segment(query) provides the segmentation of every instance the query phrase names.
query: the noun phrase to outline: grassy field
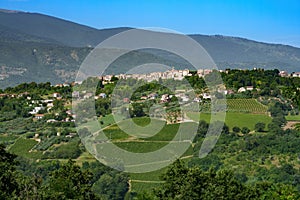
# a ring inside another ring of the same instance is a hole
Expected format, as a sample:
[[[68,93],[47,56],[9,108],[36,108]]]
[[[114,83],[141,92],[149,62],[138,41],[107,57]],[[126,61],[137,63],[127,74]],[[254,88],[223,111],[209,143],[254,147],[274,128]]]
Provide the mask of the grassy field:
[[[154,171],[145,173],[130,173],[130,177],[132,180],[136,180],[153,181],[160,181],[160,175],[166,172],[167,168],[167,167]]]
[[[241,128],[243,127],[247,127],[251,130],[254,130],[254,127],[257,122],[262,122],[266,124],[269,124],[271,121],[271,117],[268,116],[263,114],[240,113],[237,112],[227,112],[226,115],[225,122],[229,127],[231,129],[235,126],[237,126]],[[200,120],[204,120],[207,122],[209,122],[211,118],[211,114],[209,113],[201,113],[199,118],[199,114],[197,113],[188,113],[187,116],[191,119],[195,121],[197,121],[200,117]]]
[[[9,150],[10,152],[22,157],[38,159],[41,158],[42,154],[42,152],[29,152],[37,143],[36,141],[29,139],[20,138],[15,141],[14,146],[13,144]]]
[[[101,127],[102,129],[106,127],[116,123],[117,120],[117,122],[124,120],[123,119],[123,117],[119,115],[115,115],[116,121],[115,122],[114,116],[112,114],[108,114],[110,115],[107,115],[104,117],[99,118],[99,120],[101,123]]]
[[[162,183],[150,182],[143,182],[132,180],[131,183],[131,191],[136,192],[140,192],[138,193],[145,191],[150,191],[155,188],[159,186],[159,184],[160,184]]]
[[[104,134],[105,132],[106,137],[110,138],[113,140],[122,140],[129,139],[131,136],[131,139],[138,140],[138,137],[132,139],[132,135],[134,138],[134,133],[130,132],[130,135],[125,132],[126,130],[131,131],[132,129],[126,119],[118,124],[115,124],[111,126],[104,129]],[[179,125],[177,124],[173,124],[169,125],[166,125],[158,132],[155,135],[143,138],[143,140],[148,141],[171,141],[175,135],[178,129]],[[137,124],[142,127],[148,125],[150,119],[142,117],[144,118],[135,118],[134,121]],[[147,128],[141,133],[142,132],[138,133],[146,136],[150,133],[148,128],[147,130]],[[165,123],[158,120],[155,120],[151,123],[156,123],[155,121],[159,122],[165,124]],[[121,126],[125,131],[122,130],[118,127]]]
[[[143,153],[152,152],[157,150],[163,147],[169,143],[167,142],[156,142],[150,141],[152,142],[115,142],[114,144],[123,149],[131,152],[138,153]]]
[[[286,120],[289,121],[300,121],[300,115],[288,115],[287,117],[286,115]]]
[[[164,168],[154,171],[145,173],[130,173],[131,186],[131,190],[134,191],[140,192],[145,191],[149,191],[153,188],[157,187],[161,182],[160,176],[165,173],[168,167],[164,167]]]

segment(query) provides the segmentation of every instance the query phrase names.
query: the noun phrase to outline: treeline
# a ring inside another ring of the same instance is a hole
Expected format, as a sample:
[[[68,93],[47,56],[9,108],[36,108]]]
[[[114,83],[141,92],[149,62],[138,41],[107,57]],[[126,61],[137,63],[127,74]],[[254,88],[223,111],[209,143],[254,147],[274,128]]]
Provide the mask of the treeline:
[[[263,96],[284,97],[293,101],[296,105],[300,106],[300,92],[298,88],[300,87],[300,79],[293,77],[281,77],[279,74],[279,70],[276,69],[272,70],[257,69],[251,70],[244,70],[228,69],[221,73],[223,81],[227,88],[236,91],[240,88],[248,86],[253,86],[254,90],[250,92],[251,91],[246,91],[245,93],[253,97]]]
[[[163,183],[159,187],[154,189],[153,192],[138,194],[137,199],[148,199],[150,200],[157,199],[226,199],[230,200],[237,199],[235,200],[250,199],[299,199],[300,197],[296,189],[292,186],[281,184],[276,184],[265,181],[255,183],[251,185],[243,183],[237,179],[232,171],[228,170],[219,170],[217,171],[211,168],[209,170],[205,171],[198,167],[186,167],[183,162],[177,160],[167,171],[162,177]]]
[[[296,106],[300,107],[300,78],[290,77],[281,77],[279,74],[279,70],[276,69],[272,70],[257,69],[249,70],[227,69],[220,73],[215,70],[211,73],[205,76],[205,78],[200,77],[194,72],[192,72],[193,76],[189,76],[185,77],[196,91],[198,90],[202,90],[206,88],[206,80],[211,84],[217,85],[223,83],[228,90],[232,90],[233,93],[227,95],[226,98],[257,98],[262,96],[281,97],[291,100]],[[253,90],[248,90],[244,92],[238,93],[238,89],[242,87],[246,87],[249,86],[253,86]]]
[[[27,97],[28,96],[32,97],[33,99],[37,99],[41,96],[51,94],[55,92],[57,92],[61,94],[64,98],[71,98],[72,88],[71,86],[57,87],[52,86],[50,82],[42,83],[38,83],[32,82],[30,83],[23,83],[17,86],[13,87],[9,87],[3,90],[0,90],[0,93],[13,94],[17,94],[28,93]]]
[[[98,162],[91,162],[93,163],[84,162],[81,167],[75,164],[74,161],[70,160],[66,163],[60,163],[59,161],[45,162],[33,162],[23,158],[19,158],[15,155],[7,152],[4,146],[0,144],[0,199],[35,199],[124,199],[125,196],[128,190],[128,175],[112,170]]]

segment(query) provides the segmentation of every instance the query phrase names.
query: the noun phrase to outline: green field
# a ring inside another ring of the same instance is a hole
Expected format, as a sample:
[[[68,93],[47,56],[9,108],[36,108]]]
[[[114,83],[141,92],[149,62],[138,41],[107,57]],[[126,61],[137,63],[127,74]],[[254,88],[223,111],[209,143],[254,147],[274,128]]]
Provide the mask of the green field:
[[[168,168],[169,167],[165,167],[163,168],[155,171],[144,173],[130,173],[131,185],[131,190],[136,192],[149,191],[153,188],[157,187],[161,182],[160,176],[165,173]]]
[[[9,150],[10,152],[15,154],[19,156],[30,158],[32,158],[36,159],[41,158],[42,154],[42,152],[29,152],[37,143],[35,140],[20,138],[15,141],[15,142],[11,147]]]
[[[286,120],[291,121],[300,121],[300,115],[288,115],[287,117],[286,115]]]
[[[263,114],[240,113],[237,112],[227,112],[226,115],[225,122],[227,126],[231,129],[235,126],[237,126],[241,128],[243,127],[247,127],[251,130],[254,130],[254,127],[257,122],[262,122],[266,124],[269,124],[271,121],[271,117],[268,116]],[[211,114],[209,113],[201,113],[199,118],[199,114],[197,113],[188,113],[187,116],[191,119],[195,121],[201,120],[206,120],[204,121],[209,122],[211,119]]]
[[[99,118],[99,121],[102,123],[101,126],[102,129],[106,127],[116,123],[115,120],[115,118],[118,123],[119,121],[123,120],[123,117],[119,115],[112,116],[114,115],[110,114],[108,115],[107,115],[104,117]]]
[[[143,138],[135,137],[135,135],[130,132],[128,135],[126,130],[131,131],[128,120],[124,120],[116,124],[112,124],[104,128],[104,132],[107,138],[111,138],[112,142],[119,147],[128,151],[138,153],[143,153],[152,152],[160,149],[166,145],[172,140],[173,140],[177,132],[180,125],[184,127],[186,131],[190,130],[190,122],[181,124],[164,124],[163,128],[154,135],[149,137]],[[130,174],[131,184],[131,190],[140,192],[146,190],[148,191],[158,186],[161,182],[160,178],[161,174],[166,171],[166,167],[161,169],[153,172],[143,173],[134,173]],[[142,127],[146,127],[149,123],[149,118],[145,117],[140,118],[134,118],[133,121],[137,124]],[[182,156],[188,160],[193,154],[193,149],[191,145],[187,150]],[[150,123],[161,122],[163,122],[159,120],[155,120]],[[148,134],[149,130],[145,131],[144,135]],[[119,126],[122,126],[125,130],[121,130]],[[111,119],[110,117],[106,119]]]
[[[267,113],[268,107],[260,103],[255,99],[227,99],[226,101],[227,107],[227,111],[230,112],[243,112],[250,113],[263,114]],[[218,101],[222,101],[224,100],[220,100]]]
[[[166,173],[166,172],[169,167],[168,165],[167,167],[165,167],[155,171],[144,173],[130,173],[131,185],[131,190],[134,191],[139,192],[146,191],[150,191],[154,188],[159,186],[163,181],[161,179],[161,175]],[[184,159],[184,162],[187,163],[190,158],[186,159]]]
[[[153,189],[158,187],[161,183],[157,182],[158,183],[154,182],[143,182],[132,180],[131,183],[131,191],[136,192],[140,192],[138,193],[145,191],[151,191]]]
[[[18,138],[17,136],[9,135],[0,135],[0,143],[14,141]]]
[[[115,124],[111,114],[105,117],[101,118],[102,122],[102,128],[105,127],[104,130],[106,137],[111,139],[114,144],[121,148],[131,152],[140,153],[145,153],[157,150],[165,146],[173,139],[177,132],[180,124],[172,124],[166,125],[156,134],[149,137],[141,138],[137,137],[134,133],[127,131],[132,129],[132,128],[126,119]],[[267,124],[271,122],[271,118],[266,114],[267,108],[253,99],[248,99],[244,100],[244,107],[241,106],[242,102],[238,99],[234,99],[228,101],[228,108],[233,112],[227,112],[226,115],[225,122],[231,129],[235,126],[241,127],[247,127],[252,130],[257,122],[263,122]],[[140,192],[146,190],[148,191],[156,187],[161,184],[160,175],[167,169],[164,168],[157,171],[146,173],[134,174],[130,174],[131,184],[131,191]],[[133,121],[141,127],[147,127],[149,124],[149,118],[144,117],[142,118],[134,118]],[[185,160],[189,160],[193,154],[193,149],[191,146],[182,156]],[[201,113],[200,120],[210,121],[211,117],[211,113]],[[199,116],[195,113],[188,113],[187,116],[195,121],[199,121]],[[147,136],[149,130],[142,134]],[[183,123],[185,127],[190,123]],[[120,126],[124,128],[122,131]]]
[[[133,130],[127,120],[125,120],[117,124],[111,125],[111,126],[104,129],[105,136],[113,140],[117,140],[134,139],[138,139],[138,137],[135,137],[135,133],[134,132],[130,132],[130,136],[129,134],[126,134],[130,131],[134,131]],[[175,135],[178,129],[179,125],[180,124],[175,124],[165,125],[165,122],[163,122],[159,120],[154,120],[150,123],[155,123],[159,124],[163,123],[164,125],[161,130],[158,131],[155,135],[143,138],[142,140],[149,141],[171,141]],[[143,117],[141,118],[136,118],[135,117],[134,122],[140,126],[143,127],[149,124],[149,118]],[[145,136],[148,136],[150,132],[149,133],[149,129],[145,128],[138,133]],[[123,129],[124,130],[119,129],[120,125]]]
[[[152,152],[162,148],[163,147],[169,143],[167,142],[156,142],[150,141],[152,142],[115,142],[114,144],[123,149],[131,152],[138,153],[143,153]]]

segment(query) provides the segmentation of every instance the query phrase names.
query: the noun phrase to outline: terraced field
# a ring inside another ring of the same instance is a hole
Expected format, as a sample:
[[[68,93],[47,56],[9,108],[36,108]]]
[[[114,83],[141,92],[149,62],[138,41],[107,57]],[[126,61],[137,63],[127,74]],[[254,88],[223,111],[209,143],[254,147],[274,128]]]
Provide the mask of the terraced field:
[[[36,141],[29,139],[20,138],[15,141],[15,142],[11,147],[9,150],[10,152],[15,154],[19,156],[30,158],[32,158],[36,159],[41,158],[42,154],[42,152],[30,152],[30,151],[37,143]]]
[[[180,124],[164,124],[164,127],[158,132],[154,135],[148,135],[150,137],[140,138],[131,133],[129,133],[120,129],[120,125],[127,130],[128,122],[129,121],[125,120],[124,121],[106,126],[103,131],[107,138],[110,138],[113,143],[117,146],[130,152],[143,153],[152,152],[162,148],[171,142],[175,136],[178,130]],[[144,173],[130,174],[131,179],[130,183],[130,187],[131,191],[143,191],[143,190],[156,187],[162,181],[158,178],[167,168],[163,168],[155,172]],[[142,127],[146,127],[149,123],[149,118],[143,117],[141,118],[133,118],[135,123]],[[190,159],[193,153],[193,149],[191,145],[182,156],[186,159]],[[181,125],[188,130],[192,122],[188,122]],[[151,123],[157,123],[154,121],[162,121],[158,120],[155,120]],[[183,141],[185,136],[182,136]]]
[[[266,114],[268,109],[268,107],[262,104],[255,99],[228,99],[226,100],[227,106],[227,111],[230,112],[243,112],[261,114]],[[221,99],[220,101],[222,101]]]

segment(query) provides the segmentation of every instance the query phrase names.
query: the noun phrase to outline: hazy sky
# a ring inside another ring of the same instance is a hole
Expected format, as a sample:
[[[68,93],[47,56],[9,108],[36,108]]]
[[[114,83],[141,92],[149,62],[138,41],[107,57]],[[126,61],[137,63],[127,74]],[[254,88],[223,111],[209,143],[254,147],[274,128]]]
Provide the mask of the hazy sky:
[[[0,8],[26,11],[31,12],[36,12],[58,17],[97,28],[125,27],[159,27],[171,29],[188,34],[195,33],[212,35],[217,34],[242,37],[259,41],[267,42],[288,44],[300,47],[300,0],[205,0],[132,0],[130,1],[122,0],[39,0],[0,0]]]

